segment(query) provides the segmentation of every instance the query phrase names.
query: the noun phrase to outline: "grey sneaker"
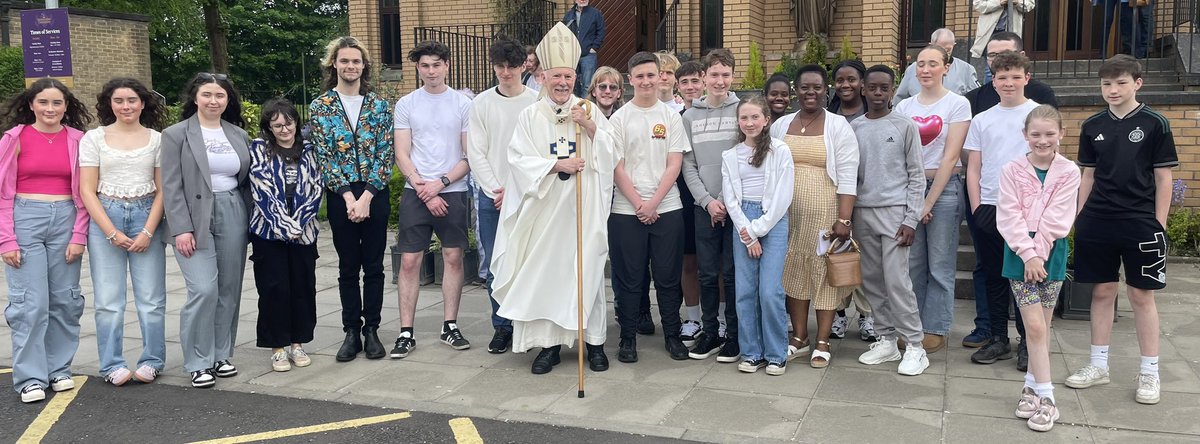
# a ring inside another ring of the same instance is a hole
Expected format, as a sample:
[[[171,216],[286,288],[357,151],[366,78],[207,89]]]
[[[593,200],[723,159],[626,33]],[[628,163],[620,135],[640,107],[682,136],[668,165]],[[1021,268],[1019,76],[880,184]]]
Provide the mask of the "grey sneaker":
[[[831,337],[838,339],[844,339],[846,331],[848,327],[848,320],[846,316],[834,315],[836,316],[833,322],[831,330]]]
[[[1021,393],[1021,398],[1015,411],[1015,416],[1022,419],[1027,419],[1031,418],[1036,414],[1040,407],[1040,400],[1034,391],[1028,387],[1024,387]]]
[[[272,370],[278,372],[285,372],[291,370],[292,365],[289,359],[287,350],[280,350],[273,353],[271,358]]]
[[[293,364],[297,367],[305,367],[311,365],[311,359],[310,357],[301,346],[294,346],[289,351],[289,356]]]
[[[1054,424],[1060,417],[1059,412],[1055,404],[1051,399],[1044,397],[1040,399],[1038,408],[1034,415],[1028,419],[1027,424],[1030,429],[1043,432],[1049,431],[1053,428]]]
[[[1079,369],[1065,380],[1065,385],[1072,388],[1081,389],[1088,388],[1097,385],[1110,384],[1109,373],[1108,369],[1102,369],[1090,364]]]
[[[1140,373],[1136,378],[1137,386],[1136,394],[1135,398],[1136,402],[1143,404],[1157,404],[1160,399],[1160,379],[1158,376],[1144,373]]]

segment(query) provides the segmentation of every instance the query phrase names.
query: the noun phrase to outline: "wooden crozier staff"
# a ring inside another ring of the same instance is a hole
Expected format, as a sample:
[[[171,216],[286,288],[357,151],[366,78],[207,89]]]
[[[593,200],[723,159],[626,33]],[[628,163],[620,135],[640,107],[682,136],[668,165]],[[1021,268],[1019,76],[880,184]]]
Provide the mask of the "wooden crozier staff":
[[[582,220],[582,193],[583,183],[581,170],[576,176],[577,181],[576,192],[577,262],[577,288],[578,336],[577,353],[578,367],[578,398],[585,398],[583,373],[584,363],[584,349],[586,345],[584,338],[583,281],[583,254],[582,239],[583,235]],[[582,139],[583,129],[577,121],[575,125],[576,133],[576,143],[577,155],[586,162],[587,158],[584,154]],[[586,117],[590,119],[592,111],[592,103],[585,99],[581,99],[576,105],[582,107]]]

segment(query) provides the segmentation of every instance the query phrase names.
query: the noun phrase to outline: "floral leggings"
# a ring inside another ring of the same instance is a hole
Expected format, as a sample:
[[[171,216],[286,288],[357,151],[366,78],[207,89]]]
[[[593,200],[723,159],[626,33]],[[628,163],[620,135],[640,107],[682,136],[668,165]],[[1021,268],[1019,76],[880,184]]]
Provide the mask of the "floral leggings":
[[[1019,307],[1023,307],[1039,303],[1046,308],[1054,308],[1063,283],[1063,281],[1057,281],[1045,280],[1039,283],[1031,283],[1022,281],[1010,280],[1011,288],[1016,301]]]

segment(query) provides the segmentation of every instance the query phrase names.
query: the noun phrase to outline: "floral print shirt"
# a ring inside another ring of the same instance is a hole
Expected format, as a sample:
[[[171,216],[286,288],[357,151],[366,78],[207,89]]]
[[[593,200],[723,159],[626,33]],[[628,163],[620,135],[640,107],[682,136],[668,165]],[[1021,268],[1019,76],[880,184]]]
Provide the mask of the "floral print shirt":
[[[330,90],[312,101],[310,105],[310,139],[315,147],[325,186],[329,190],[339,194],[349,190],[352,183],[365,181],[367,190],[375,194],[387,187],[391,174],[394,161],[393,128],[393,115],[389,103],[372,91],[365,94],[356,125],[351,126],[339,96],[335,90]]]

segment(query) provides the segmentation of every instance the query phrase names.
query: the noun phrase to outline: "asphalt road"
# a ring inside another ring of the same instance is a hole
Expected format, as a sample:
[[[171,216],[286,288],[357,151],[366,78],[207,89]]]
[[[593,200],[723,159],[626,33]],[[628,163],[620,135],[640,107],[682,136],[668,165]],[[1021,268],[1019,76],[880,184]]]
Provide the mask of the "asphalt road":
[[[56,405],[65,407],[56,422],[51,422],[41,442],[52,443],[80,442],[93,443],[129,442],[178,443],[225,439],[255,434],[272,442],[305,442],[328,443],[359,442],[449,443],[608,443],[658,443],[683,441],[614,432],[434,414],[255,394],[131,382],[122,387],[114,387],[92,376],[79,389],[69,404],[53,400],[66,394],[49,394],[45,401],[24,405],[12,389],[11,374],[0,374],[0,443],[15,442],[25,434],[47,423]],[[288,435],[291,429],[341,422],[328,427],[334,430]],[[382,421],[372,424],[347,424],[355,421]]]

